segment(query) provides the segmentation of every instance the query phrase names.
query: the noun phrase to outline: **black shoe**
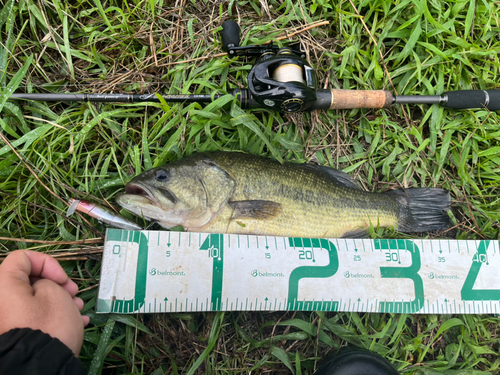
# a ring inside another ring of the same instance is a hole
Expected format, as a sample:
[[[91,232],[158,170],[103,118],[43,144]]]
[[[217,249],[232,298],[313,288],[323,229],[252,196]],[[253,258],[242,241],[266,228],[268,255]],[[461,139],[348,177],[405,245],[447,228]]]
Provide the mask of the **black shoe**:
[[[368,350],[357,347],[344,347],[335,354],[328,357],[322,365],[313,375],[401,375],[391,363],[381,356]]]

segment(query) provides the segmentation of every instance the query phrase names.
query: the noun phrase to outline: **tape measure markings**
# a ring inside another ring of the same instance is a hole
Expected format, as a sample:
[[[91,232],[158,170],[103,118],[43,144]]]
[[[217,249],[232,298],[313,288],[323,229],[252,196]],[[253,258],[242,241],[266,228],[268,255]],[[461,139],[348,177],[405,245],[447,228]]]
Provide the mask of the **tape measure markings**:
[[[497,313],[500,307],[500,287],[495,273],[500,267],[497,251],[500,241],[311,239],[170,232],[133,232],[108,229],[104,253],[98,308],[98,312],[152,312],[260,310],[307,310],[418,313]]]

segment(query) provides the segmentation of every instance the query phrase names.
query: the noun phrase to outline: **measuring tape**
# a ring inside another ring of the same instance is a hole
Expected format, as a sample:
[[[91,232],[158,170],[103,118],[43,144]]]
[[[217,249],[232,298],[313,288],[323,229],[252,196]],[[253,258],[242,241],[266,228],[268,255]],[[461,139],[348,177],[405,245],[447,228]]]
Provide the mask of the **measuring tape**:
[[[97,308],[97,313],[145,313],[211,311],[263,311],[286,310],[411,313],[484,314],[498,314],[500,310],[500,241],[421,240],[319,239],[158,231],[133,231],[108,229],[105,242]]]

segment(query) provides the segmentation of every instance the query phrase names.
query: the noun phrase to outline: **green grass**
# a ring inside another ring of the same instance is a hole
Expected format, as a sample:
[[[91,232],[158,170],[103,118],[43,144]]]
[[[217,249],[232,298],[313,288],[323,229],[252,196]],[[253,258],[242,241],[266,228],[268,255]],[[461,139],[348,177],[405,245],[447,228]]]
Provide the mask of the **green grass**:
[[[0,146],[0,236],[17,239],[0,242],[1,252],[33,247],[52,254],[70,252],[87,260],[66,260],[61,264],[80,285],[86,313],[91,315],[91,325],[87,328],[81,358],[91,373],[199,374],[280,373],[311,374],[326,354],[349,343],[369,348],[389,358],[404,374],[494,374],[499,372],[499,318],[485,315],[467,316],[281,312],[198,313],[133,316],[96,316],[94,310],[100,267],[100,254],[84,254],[100,246],[35,245],[22,239],[72,241],[95,237],[106,228],[94,220],[91,227],[78,217],[65,218],[66,205],[54,196],[84,198],[113,205],[114,197],[131,177],[152,167],[204,150],[241,150],[281,160],[310,161],[338,168],[350,173],[370,191],[382,191],[400,186],[437,186],[451,190],[457,239],[500,239],[500,116],[484,110],[453,111],[437,106],[396,106],[383,110],[351,110],[310,113],[286,116],[264,111],[243,111],[225,97],[205,108],[199,105],[54,103],[5,101],[11,92],[143,92],[207,94],[245,86],[253,60],[211,57],[222,51],[218,33],[222,22],[230,17],[240,22],[243,44],[262,43],[322,19],[331,23],[294,36],[292,42],[300,41],[318,72],[322,86],[349,89],[388,89],[400,94],[430,95],[458,89],[496,89],[500,82],[500,4],[488,1],[343,1],[189,1],[135,0],[25,1],[0,0],[0,125],[5,136],[21,156],[22,161],[5,144]],[[26,166],[35,172],[45,189]]]

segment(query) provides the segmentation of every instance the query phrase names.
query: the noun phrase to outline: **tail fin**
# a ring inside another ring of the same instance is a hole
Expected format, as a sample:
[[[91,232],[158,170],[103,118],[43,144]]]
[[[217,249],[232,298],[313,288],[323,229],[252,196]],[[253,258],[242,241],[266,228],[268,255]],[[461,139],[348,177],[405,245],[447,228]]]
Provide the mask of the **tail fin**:
[[[450,221],[447,212],[451,209],[450,196],[449,191],[438,188],[412,188],[404,191],[402,190],[392,191],[385,193],[396,198],[400,205],[400,218],[398,226],[398,230],[402,232],[423,232],[443,229],[450,226]]]

